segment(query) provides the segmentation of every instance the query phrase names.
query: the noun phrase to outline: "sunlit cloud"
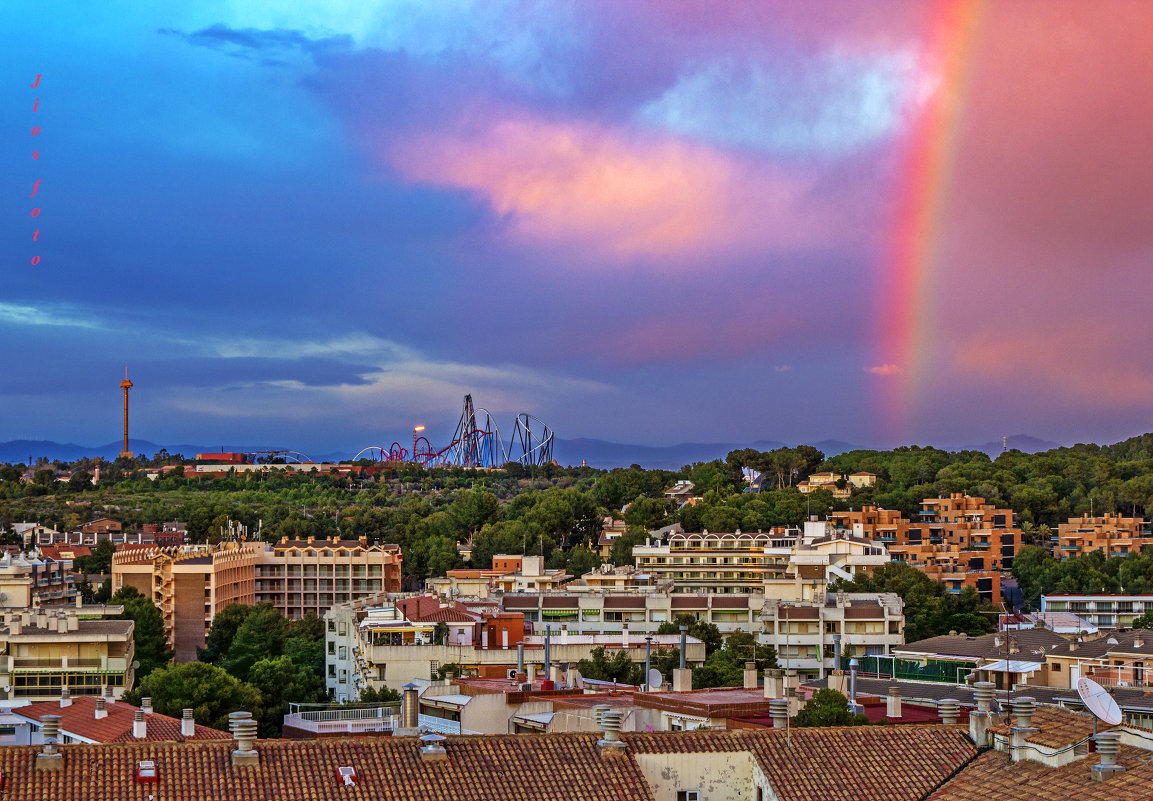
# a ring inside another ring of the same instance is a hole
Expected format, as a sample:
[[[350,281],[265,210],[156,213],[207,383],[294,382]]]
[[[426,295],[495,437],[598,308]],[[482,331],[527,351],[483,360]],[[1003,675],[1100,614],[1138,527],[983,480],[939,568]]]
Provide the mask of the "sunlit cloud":
[[[873,375],[884,377],[888,377],[898,375],[904,371],[898,366],[891,363],[885,363],[885,364],[873,366],[868,366],[864,368],[864,372]]]
[[[388,160],[409,180],[465,190],[485,200],[515,238],[536,245],[569,245],[617,258],[699,256],[724,248],[727,256],[750,250],[785,251],[826,244],[833,229],[822,208],[805,203],[814,179],[757,161],[746,161],[710,148],[665,137],[646,137],[587,123],[550,121],[521,114],[481,123],[476,131],[453,133],[417,133],[385,148]]]

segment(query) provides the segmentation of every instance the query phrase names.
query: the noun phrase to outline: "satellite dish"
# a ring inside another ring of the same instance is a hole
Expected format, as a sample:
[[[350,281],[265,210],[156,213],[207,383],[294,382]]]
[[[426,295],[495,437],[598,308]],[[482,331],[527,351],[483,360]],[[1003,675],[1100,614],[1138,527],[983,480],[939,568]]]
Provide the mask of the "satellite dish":
[[[583,676],[580,671],[574,669],[573,674],[573,683],[575,688],[581,690],[585,689],[585,684]]]
[[[1107,640],[1107,644],[1112,645],[1117,645],[1120,643],[1119,642],[1116,638],[1111,636]]]
[[[663,684],[663,676],[659,670],[655,668],[649,670],[647,677],[647,687],[648,691],[655,691],[660,689]]]
[[[1077,688],[1079,696],[1085,705],[1094,715],[1105,723],[1111,725],[1119,725],[1122,721],[1122,714],[1116,702],[1112,697],[1101,685],[1090,679],[1082,677],[1078,679]]]

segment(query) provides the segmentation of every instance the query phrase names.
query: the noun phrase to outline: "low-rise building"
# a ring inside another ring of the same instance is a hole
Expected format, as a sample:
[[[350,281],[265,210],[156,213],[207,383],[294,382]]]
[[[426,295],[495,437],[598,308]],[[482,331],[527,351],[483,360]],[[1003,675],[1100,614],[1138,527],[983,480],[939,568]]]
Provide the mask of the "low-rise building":
[[[778,663],[784,669],[794,671],[804,680],[822,677],[829,671],[838,668],[838,657],[845,661],[851,658],[883,658],[904,645],[904,625],[903,602],[895,593],[868,594],[839,592],[827,594],[821,604],[790,604],[771,599],[765,605],[760,615],[762,626],[757,640],[776,649]]]
[[[545,568],[543,557],[534,555],[518,555],[499,554],[492,556],[492,569],[463,569],[449,570],[445,577],[431,578],[425,583],[429,589],[445,597],[487,597],[501,593],[548,591],[559,588],[573,577],[562,569],[550,570]]]
[[[82,696],[74,698],[63,694],[59,699],[34,703],[12,709],[10,715],[16,719],[14,745],[39,744],[43,742],[41,718],[46,715],[59,716],[58,739],[62,744],[75,743],[182,742],[189,741],[230,740],[231,734],[195,723],[190,708],[184,718],[178,719],[154,712],[147,698],[139,708],[110,696]]]
[[[72,558],[54,558],[50,555],[13,555],[6,553],[0,555],[0,608],[24,608],[40,605],[74,604],[77,596],[72,569],[73,563]]]
[[[1148,611],[1153,611],[1153,595],[1093,594],[1052,594],[1041,596],[1041,612],[1071,612],[1096,627],[1102,629],[1130,628],[1134,620]]]
[[[116,614],[123,609],[119,607],[49,609],[41,608],[4,612],[0,639],[0,685],[7,689],[0,698],[28,699],[34,701],[58,699],[66,686],[71,696],[101,695],[110,689],[116,699],[132,687],[134,680],[133,620],[99,619],[106,614]]]
[[[812,474],[806,479],[799,481],[796,486],[797,490],[806,496],[816,490],[825,490],[830,492],[835,499],[848,499],[851,495],[853,485],[848,482],[843,475],[832,472],[822,472]]]
[[[961,634],[943,635],[895,647],[890,658],[877,657],[861,660],[861,671],[901,678],[957,684],[963,684],[972,673],[974,680],[989,680],[999,689],[1010,688],[1018,684],[1049,684],[1048,654],[1061,649],[1067,642],[1065,638],[1047,629],[1028,629],[1014,632],[969,636]]]

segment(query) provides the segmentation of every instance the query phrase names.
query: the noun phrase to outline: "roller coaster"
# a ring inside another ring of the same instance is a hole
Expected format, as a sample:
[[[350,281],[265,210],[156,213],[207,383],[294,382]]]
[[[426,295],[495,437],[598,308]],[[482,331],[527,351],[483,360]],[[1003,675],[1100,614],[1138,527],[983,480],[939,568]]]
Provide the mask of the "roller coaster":
[[[414,463],[426,468],[437,467],[495,468],[514,461],[525,466],[538,466],[553,462],[554,432],[538,418],[523,412],[515,418],[511,434],[506,446],[493,415],[484,408],[474,407],[471,395],[465,395],[462,413],[448,445],[438,450],[434,449],[427,437],[423,436],[424,426],[414,428],[412,451],[408,450],[397,441],[387,448],[380,446],[370,446],[362,449],[353,457],[353,461],[365,458],[379,462]]]

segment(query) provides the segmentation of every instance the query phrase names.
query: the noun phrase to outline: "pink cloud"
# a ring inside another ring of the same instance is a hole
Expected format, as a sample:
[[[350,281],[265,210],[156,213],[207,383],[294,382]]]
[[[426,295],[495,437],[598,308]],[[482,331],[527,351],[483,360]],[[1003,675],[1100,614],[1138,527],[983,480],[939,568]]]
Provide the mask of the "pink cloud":
[[[902,373],[902,369],[897,365],[890,363],[886,363],[881,365],[864,367],[864,372],[877,376],[888,377],[898,375]]]
[[[507,232],[520,241],[539,246],[574,246],[588,252],[620,259],[665,259],[700,258],[723,249],[726,259],[739,252],[762,251],[787,252],[827,244],[834,227],[832,211],[809,199],[813,178],[712,148],[665,137],[653,138],[586,122],[559,122],[518,114],[497,117],[473,130],[448,133],[416,132],[385,147],[385,154],[394,169],[410,181],[461,189],[482,199],[505,220]]]

